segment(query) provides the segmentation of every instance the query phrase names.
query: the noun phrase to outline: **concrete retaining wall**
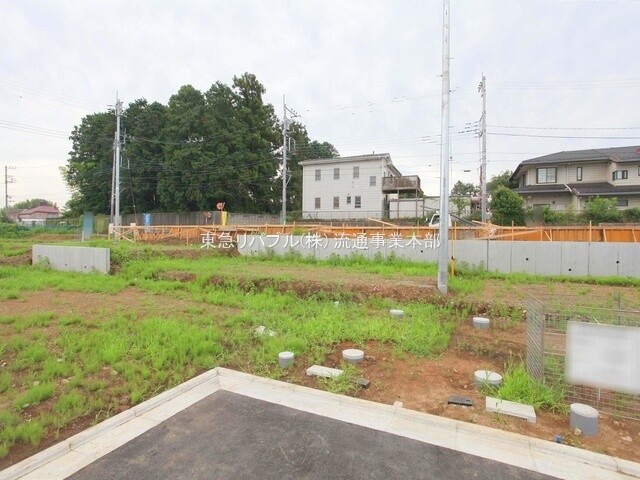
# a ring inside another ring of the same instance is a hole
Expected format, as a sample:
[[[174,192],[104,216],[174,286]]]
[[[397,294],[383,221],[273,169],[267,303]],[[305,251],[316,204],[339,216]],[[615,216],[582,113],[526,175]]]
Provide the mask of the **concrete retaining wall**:
[[[481,267],[486,270],[507,273],[521,272],[541,275],[590,276],[616,276],[640,278],[640,245],[633,243],[544,242],[521,241],[457,240],[451,242],[450,254],[459,262],[463,262],[473,267]],[[438,262],[438,241],[421,239],[412,245],[407,238],[402,240],[365,238],[357,240],[352,237],[340,239],[310,236],[240,235],[238,239],[238,250],[241,255],[251,255],[270,250],[281,255],[291,251],[324,260],[334,254],[341,257],[359,254],[371,259],[380,254],[383,258],[394,253],[396,257],[413,261]]]
[[[42,245],[33,245],[32,250],[32,264],[36,264],[42,261],[47,261],[50,266],[56,270],[67,271],[90,272],[96,271],[107,274],[110,269],[110,249],[106,248]]]

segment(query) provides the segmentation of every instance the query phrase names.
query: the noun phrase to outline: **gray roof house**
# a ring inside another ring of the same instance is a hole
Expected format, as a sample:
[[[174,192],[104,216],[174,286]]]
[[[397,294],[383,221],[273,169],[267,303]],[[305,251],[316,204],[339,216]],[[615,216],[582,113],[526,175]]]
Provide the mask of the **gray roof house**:
[[[635,207],[640,207],[640,146],[635,146],[569,151],[564,151],[527,160],[520,163],[512,175],[511,180],[518,183],[518,187],[513,190],[525,198],[525,207],[548,206],[554,210],[566,210],[571,207],[576,211],[581,211],[589,199],[597,197],[615,197],[619,208],[623,209]]]

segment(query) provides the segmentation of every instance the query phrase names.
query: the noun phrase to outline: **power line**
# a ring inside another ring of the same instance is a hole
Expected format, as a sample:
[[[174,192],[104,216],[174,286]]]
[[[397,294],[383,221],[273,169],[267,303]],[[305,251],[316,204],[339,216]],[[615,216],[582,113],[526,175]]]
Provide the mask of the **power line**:
[[[640,137],[635,136],[625,137],[618,136],[614,137],[608,136],[573,136],[551,135],[524,134],[507,133],[493,132],[486,132],[490,135],[521,137],[544,138],[574,139],[596,139],[619,140],[633,140],[640,139]]]
[[[631,130],[640,129],[640,126],[636,127],[546,127],[524,126],[495,125],[488,125],[486,126],[494,128],[517,129],[546,130]]]

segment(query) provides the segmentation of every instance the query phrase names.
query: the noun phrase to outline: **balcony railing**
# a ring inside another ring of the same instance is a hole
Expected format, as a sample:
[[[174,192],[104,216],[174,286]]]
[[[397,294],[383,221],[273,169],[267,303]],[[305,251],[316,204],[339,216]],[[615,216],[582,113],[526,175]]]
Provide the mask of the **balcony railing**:
[[[382,190],[386,192],[387,191],[418,190],[421,190],[420,181],[419,176],[415,175],[409,175],[411,176],[389,177],[383,177],[382,182]]]

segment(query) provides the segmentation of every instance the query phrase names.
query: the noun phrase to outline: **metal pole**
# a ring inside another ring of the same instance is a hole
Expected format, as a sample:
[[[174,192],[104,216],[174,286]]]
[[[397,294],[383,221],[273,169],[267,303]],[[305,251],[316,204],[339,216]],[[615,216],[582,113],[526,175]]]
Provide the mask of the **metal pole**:
[[[287,185],[287,109],[285,100],[285,96],[283,94],[283,156],[282,179],[282,205],[281,220],[283,225],[287,224],[286,223],[286,201],[287,195],[286,191]]]
[[[115,214],[114,210],[115,192],[115,179],[117,158],[116,153],[116,135],[114,132],[113,151],[112,177],[111,191],[110,212],[110,223],[114,224]]]
[[[117,95],[116,100],[116,117],[117,121],[116,134],[116,165],[115,188],[115,211],[114,226],[121,226],[120,211],[120,172],[121,152],[120,129],[120,123],[122,111],[122,104]]]
[[[450,32],[449,27],[449,0],[443,0],[443,39],[442,62],[442,99],[441,122],[441,164],[440,172],[441,176],[440,195],[440,222],[439,231],[440,239],[438,277],[438,288],[441,293],[446,294],[448,290],[448,274],[449,252],[448,236],[449,220],[449,188],[448,184],[449,166],[449,124],[450,68],[449,47]]]
[[[482,128],[481,134],[482,138],[482,152],[481,175],[480,181],[481,183],[481,220],[486,223],[487,219],[487,197],[486,174],[486,96],[486,79],[483,74],[480,86],[483,103],[482,124],[481,128]]]

